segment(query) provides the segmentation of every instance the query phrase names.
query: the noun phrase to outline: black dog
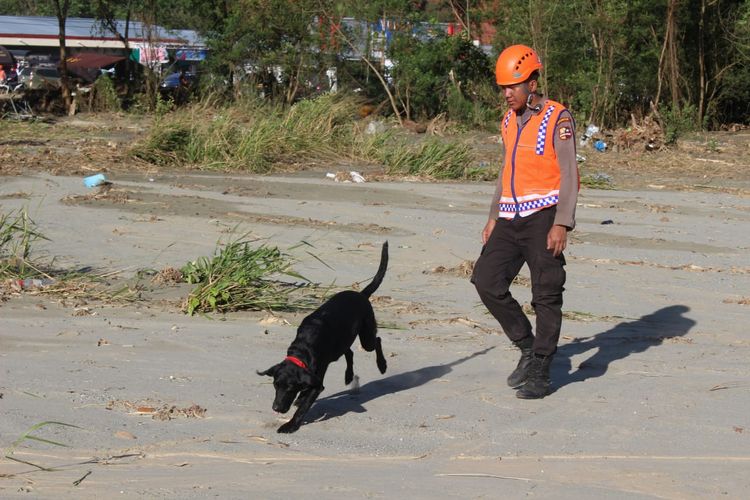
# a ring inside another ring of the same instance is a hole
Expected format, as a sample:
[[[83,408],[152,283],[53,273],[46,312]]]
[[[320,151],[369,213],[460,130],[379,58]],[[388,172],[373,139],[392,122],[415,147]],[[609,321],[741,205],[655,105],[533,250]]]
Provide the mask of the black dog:
[[[368,299],[382,282],[388,264],[388,243],[384,242],[382,249],[380,266],[373,280],[362,292],[344,291],[336,294],[303,320],[297,331],[297,335],[287,350],[287,357],[280,363],[258,374],[272,376],[276,393],[272,407],[275,412],[286,413],[294,400],[298,408],[292,418],[276,430],[281,433],[291,433],[298,430],[306,413],[324,388],[322,384],[328,365],[344,355],[346,359],[345,384],[349,384],[353,379],[353,354],[351,346],[358,335],[363,348],[368,352],[375,350],[378,368],[381,374],[386,372],[387,365],[383,354],[373,309]]]

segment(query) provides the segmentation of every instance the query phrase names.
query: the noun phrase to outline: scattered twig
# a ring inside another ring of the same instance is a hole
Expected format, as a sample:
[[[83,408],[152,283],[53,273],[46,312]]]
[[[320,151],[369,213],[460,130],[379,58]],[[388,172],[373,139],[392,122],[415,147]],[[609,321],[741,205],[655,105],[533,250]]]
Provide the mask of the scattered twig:
[[[440,473],[434,475],[437,477],[479,477],[492,478],[512,480],[525,481],[533,481],[529,478],[495,475],[491,474],[479,473]]]
[[[90,470],[80,478],[72,483],[75,486],[79,486],[83,480],[84,480],[93,472]]]
[[[5,455],[6,459],[27,465],[31,466],[43,471],[47,472],[51,472],[55,470],[56,469],[51,468],[47,468],[30,462],[15,458],[15,457],[9,455]]]
[[[740,382],[728,382],[726,383],[717,385],[708,390],[710,391],[725,390],[725,389],[740,388],[746,387],[748,384]]]

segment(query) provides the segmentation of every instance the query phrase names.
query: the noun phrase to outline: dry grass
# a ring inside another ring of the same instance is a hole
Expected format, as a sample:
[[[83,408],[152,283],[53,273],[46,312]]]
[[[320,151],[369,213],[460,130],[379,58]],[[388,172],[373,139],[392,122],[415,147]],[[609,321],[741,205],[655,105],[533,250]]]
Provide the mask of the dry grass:
[[[26,171],[43,170],[62,175],[89,175],[96,172],[114,172],[120,170],[148,170],[152,172],[164,167],[132,157],[126,145],[142,140],[154,129],[154,117],[118,113],[114,114],[84,114],[69,118],[58,118],[52,123],[0,122],[0,174],[13,175]],[[587,158],[581,166],[583,175],[607,174],[617,189],[640,189],[656,186],[666,189],[714,189],[743,195],[750,191],[750,131],[740,129],[736,131],[699,132],[681,136],[675,144],[648,152],[644,143],[636,141],[628,148],[612,148],[602,154],[589,147],[580,147],[578,152]],[[466,174],[469,179],[493,180],[497,174],[497,160],[501,152],[497,134],[480,131],[458,132],[440,118],[428,126],[428,132],[445,141],[458,142],[469,147],[471,158]],[[365,158],[364,162],[380,162],[376,148],[388,146],[384,141],[362,136],[365,120],[359,121],[362,106],[356,106],[350,121],[353,142],[347,147],[329,154],[322,159],[328,163],[355,158]],[[242,113],[239,107],[233,115],[223,115],[219,107],[207,103],[190,115],[185,108],[166,115],[157,121],[157,126],[172,118],[181,123],[218,121],[213,127],[217,132],[216,136],[226,141],[237,140],[230,134],[221,135],[218,131],[227,130],[220,121],[248,121],[254,106],[248,105]],[[276,156],[272,148],[266,158],[266,167],[287,169],[315,168],[315,158],[304,156]],[[407,174],[397,169],[392,169],[391,179],[407,177],[412,180],[429,180],[424,174]],[[221,168],[226,162],[218,154],[219,162],[207,162],[200,168]],[[191,166],[190,161],[164,163],[182,168]],[[419,143],[424,137],[409,133],[410,142]],[[216,155],[216,150],[209,148],[206,155]],[[366,120],[381,119],[376,116],[368,116]],[[478,163],[486,167],[474,168]],[[193,154],[204,154],[198,149]],[[367,180],[376,178],[371,173]],[[613,135],[625,132],[615,130]],[[404,135],[397,129],[394,134]]]

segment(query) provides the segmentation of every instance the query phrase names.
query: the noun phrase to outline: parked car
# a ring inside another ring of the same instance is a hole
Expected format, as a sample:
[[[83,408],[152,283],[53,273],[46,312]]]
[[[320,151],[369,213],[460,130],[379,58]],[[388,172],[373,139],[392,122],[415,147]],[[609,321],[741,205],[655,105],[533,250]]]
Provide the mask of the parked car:
[[[180,80],[181,72],[175,72],[166,76],[162,82],[161,81],[160,88],[163,90],[174,90],[180,87]],[[185,74],[186,80],[187,78],[188,87],[192,88],[196,83],[197,79],[195,73],[186,72]]]
[[[60,75],[56,67],[46,67],[40,66],[38,67],[27,67],[23,68],[18,71],[18,81],[23,84],[26,89],[39,89],[47,87],[60,87]]]
[[[185,83],[181,83],[182,72],[175,72],[166,76],[160,84],[160,90],[163,97],[168,98],[172,98],[178,104],[182,104],[188,100],[190,95],[197,85],[197,75],[189,72],[184,72]]]

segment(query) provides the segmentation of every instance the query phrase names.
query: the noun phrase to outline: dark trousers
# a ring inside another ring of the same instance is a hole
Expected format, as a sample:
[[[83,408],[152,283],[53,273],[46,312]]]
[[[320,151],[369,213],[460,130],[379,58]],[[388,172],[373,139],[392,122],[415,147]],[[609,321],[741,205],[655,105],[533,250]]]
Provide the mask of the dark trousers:
[[[550,355],[555,353],[561,330],[563,295],[566,274],[564,268],[565,260],[562,254],[554,258],[551,250],[547,250],[547,235],[554,222],[556,208],[552,207],[525,217],[518,217],[511,220],[499,218],[475,265],[472,280],[483,303],[500,324],[507,336],[513,341],[518,341],[532,334],[532,326],[518,303],[508,289],[523,265],[527,263],[530,271],[532,287],[532,306],[536,315],[536,334],[532,350],[539,355]]]

